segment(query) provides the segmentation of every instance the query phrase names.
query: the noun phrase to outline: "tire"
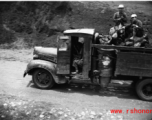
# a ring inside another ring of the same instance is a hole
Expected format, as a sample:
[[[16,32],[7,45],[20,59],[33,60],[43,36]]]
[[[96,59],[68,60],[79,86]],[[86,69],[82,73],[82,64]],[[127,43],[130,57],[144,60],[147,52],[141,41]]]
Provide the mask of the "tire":
[[[52,88],[55,84],[54,80],[51,74],[51,73],[44,69],[38,69],[35,71],[34,72],[32,76],[33,82],[36,87],[42,89],[48,89]]]
[[[136,86],[136,92],[140,99],[141,98],[142,100],[151,101],[152,101],[152,79],[146,79],[144,80],[143,80],[137,83]]]

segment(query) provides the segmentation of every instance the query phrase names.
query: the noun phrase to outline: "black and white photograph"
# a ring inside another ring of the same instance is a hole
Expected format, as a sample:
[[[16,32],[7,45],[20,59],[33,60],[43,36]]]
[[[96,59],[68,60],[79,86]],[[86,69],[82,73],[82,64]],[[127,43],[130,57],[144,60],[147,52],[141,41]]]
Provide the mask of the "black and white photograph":
[[[88,1],[73,0],[65,1],[26,1],[18,0],[16,1],[0,1],[0,120],[152,120],[152,1],[104,1],[106,0]]]

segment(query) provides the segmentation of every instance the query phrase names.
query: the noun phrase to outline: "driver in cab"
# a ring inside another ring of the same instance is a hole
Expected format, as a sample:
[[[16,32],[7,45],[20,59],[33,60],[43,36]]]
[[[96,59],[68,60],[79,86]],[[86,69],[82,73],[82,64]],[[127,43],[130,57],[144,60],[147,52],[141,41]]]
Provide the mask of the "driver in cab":
[[[78,45],[73,47],[75,47],[74,50],[75,48],[75,53],[73,63],[73,67],[75,68],[75,72],[72,72],[72,74],[77,74],[81,72],[83,64],[83,53],[84,39],[83,37],[79,37],[78,41]]]

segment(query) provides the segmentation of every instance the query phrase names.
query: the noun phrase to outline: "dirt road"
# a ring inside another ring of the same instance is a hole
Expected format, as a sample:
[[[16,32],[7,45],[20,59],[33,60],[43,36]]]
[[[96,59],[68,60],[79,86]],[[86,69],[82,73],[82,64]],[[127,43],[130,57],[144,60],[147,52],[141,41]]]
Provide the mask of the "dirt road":
[[[111,114],[110,111],[112,109],[122,109],[124,113],[118,113],[115,115],[119,116],[123,116],[123,119],[129,119],[148,120],[152,119],[152,113],[130,113],[131,109],[148,109],[148,110],[152,109],[152,103],[150,102],[143,101],[138,99],[132,90],[127,87],[121,87],[113,88],[112,86],[110,87],[108,92],[106,93],[100,93],[98,89],[91,89],[90,86],[80,86],[72,85],[66,86],[60,85],[51,90],[42,90],[35,88],[32,84],[29,86],[27,86],[30,80],[31,80],[31,76],[27,76],[23,79],[23,73],[26,67],[28,61],[30,61],[32,57],[32,50],[14,50],[16,51],[8,50],[1,50],[0,59],[0,94],[7,94],[16,96],[32,100],[48,102],[52,104],[57,107],[68,108],[73,111],[79,113],[77,112],[81,112],[86,109],[91,110],[98,112],[107,111],[107,114]],[[127,110],[129,111],[127,115]]]

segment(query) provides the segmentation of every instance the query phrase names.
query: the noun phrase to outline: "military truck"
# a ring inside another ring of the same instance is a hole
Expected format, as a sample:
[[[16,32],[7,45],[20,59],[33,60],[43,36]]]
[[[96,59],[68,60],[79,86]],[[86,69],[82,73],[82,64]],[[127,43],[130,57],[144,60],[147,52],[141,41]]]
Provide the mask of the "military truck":
[[[123,80],[132,80],[136,92],[139,97],[143,100],[152,101],[152,48],[144,48],[120,46],[104,45],[99,44],[97,38],[95,29],[91,29],[85,28],[87,29],[82,29],[70,29],[63,32],[64,35],[57,37],[57,42],[58,44],[57,48],[35,47],[33,54],[33,60],[28,64],[26,69],[24,73],[24,76],[28,75],[32,75],[32,78],[34,85],[41,89],[48,89],[52,88],[56,84],[64,84],[68,82],[72,82],[77,83],[79,82],[91,84],[99,84],[102,88],[106,88],[112,79]],[[73,75],[72,73],[74,70],[73,64],[75,51],[76,51],[76,45],[78,45],[78,41],[79,37],[84,37],[83,54],[83,61],[82,70],[79,74]]]

